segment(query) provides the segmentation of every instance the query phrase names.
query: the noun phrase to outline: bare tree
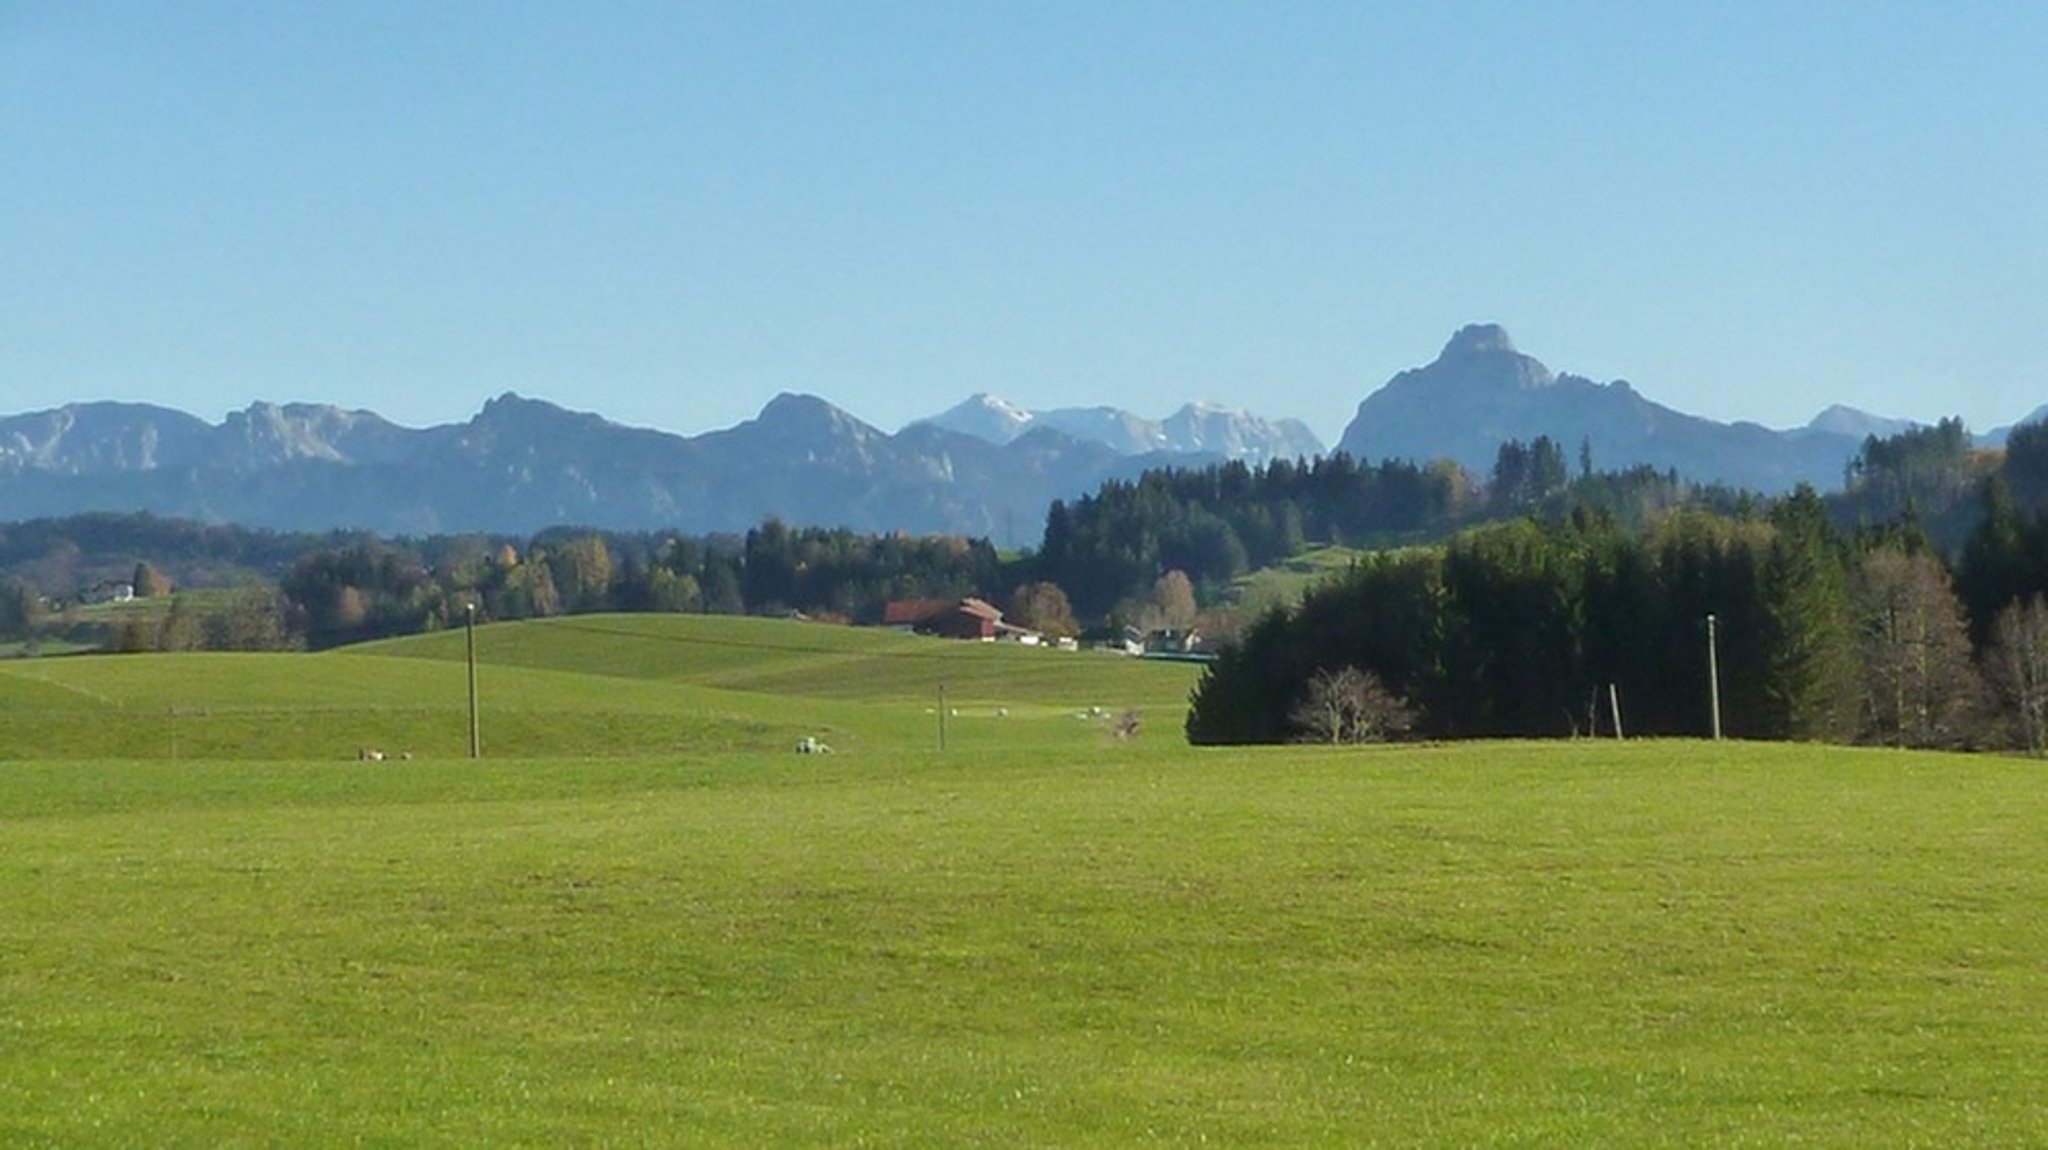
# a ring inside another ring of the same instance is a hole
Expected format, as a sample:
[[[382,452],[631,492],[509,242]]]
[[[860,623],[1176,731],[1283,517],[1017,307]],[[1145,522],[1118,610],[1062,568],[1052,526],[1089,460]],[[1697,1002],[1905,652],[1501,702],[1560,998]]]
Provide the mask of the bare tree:
[[[2012,602],[2000,611],[1994,622],[1992,639],[1985,656],[1987,674],[2007,712],[2015,718],[2022,738],[2030,754],[2040,757],[2048,747],[2048,601],[2037,595],[2027,600]]]
[[[1405,700],[1387,688],[1374,672],[1350,666],[1319,671],[1310,679],[1289,718],[1301,741],[1337,744],[1385,741],[1407,733],[1415,725],[1414,711]]]
[[[1081,633],[1067,595],[1058,584],[1049,581],[1028,583],[1018,586],[1011,595],[1010,614],[1019,625],[1056,637],[1071,637]]]
[[[1852,595],[1863,667],[1865,737],[1872,741],[1904,747],[1954,746],[1966,741],[1971,708],[1982,695],[1982,684],[1972,661],[1962,610],[1945,571],[1934,557],[1886,547],[1869,554],[1856,573]]]
[[[1148,630],[1187,631],[1194,623],[1198,613],[1198,604],[1192,582],[1185,572],[1174,569],[1167,571],[1158,578],[1139,611],[1140,625]]]

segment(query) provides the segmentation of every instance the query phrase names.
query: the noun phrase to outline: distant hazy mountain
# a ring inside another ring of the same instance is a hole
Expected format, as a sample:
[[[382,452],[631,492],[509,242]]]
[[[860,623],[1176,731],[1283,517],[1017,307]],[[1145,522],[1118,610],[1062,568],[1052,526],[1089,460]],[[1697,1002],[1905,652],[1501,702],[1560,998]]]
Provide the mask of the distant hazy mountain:
[[[1049,503],[1090,492],[1110,477],[1133,477],[1149,465],[1212,463],[1216,455],[1127,455],[1044,428],[1000,444],[930,426],[890,435],[813,396],[779,395],[753,421],[693,438],[625,426],[509,393],[489,402],[469,422],[408,430],[369,413],[309,404],[258,404],[213,426],[179,411],[146,405],[84,404],[0,419],[0,518],[17,519],[98,510],[136,510],[279,529],[363,528],[399,534],[471,531],[526,532],[558,524],[693,532],[742,531],[772,516],[803,525],[845,526],[864,531],[965,532],[1015,544],[1036,541]]]
[[[1289,418],[1270,420],[1224,405],[1197,402],[1185,405],[1160,423],[1168,450],[1179,452],[1207,452],[1254,462],[1280,458],[1313,458],[1326,450],[1319,438],[1301,421]]]
[[[620,424],[509,393],[490,401],[469,421],[418,429],[402,427],[369,412],[312,404],[256,404],[213,425],[175,409],[98,401],[0,418],[0,520],[130,509],[276,529],[366,528],[389,534],[477,531],[524,533],[555,525],[710,532],[743,531],[774,515],[794,524],[983,535],[1007,545],[1037,541],[1048,505],[1152,468],[1317,455],[1323,447],[1302,424],[1196,403],[1155,422],[1109,406],[1032,412],[984,394],[891,436],[814,396],[780,394],[749,422],[692,438]],[[1458,331],[1434,363],[1399,374],[1363,401],[1339,446],[1360,460],[1450,458],[1484,476],[1504,439],[1549,435],[1574,459],[1585,441],[1601,469],[1646,463],[1691,477],[1780,492],[1801,481],[1834,489],[1864,438],[1912,426],[1843,407],[1829,407],[1804,428],[1776,432],[1751,423],[1724,424],[1680,413],[1642,397],[1626,382],[1601,383],[1557,372],[1517,350],[1502,328],[1483,324]]]
[[[905,428],[923,425],[933,426],[998,444],[1007,444],[1032,428],[1035,414],[999,397],[986,393],[977,393],[936,416],[914,422]]]
[[[186,466],[205,460],[214,428],[195,417],[169,409],[137,404],[93,402],[0,419],[0,474],[31,469],[56,474],[82,474]]]
[[[1323,444],[1302,422],[1292,419],[1269,420],[1239,409],[1208,403],[1190,403],[1163,420],[1152,420],[1109,406],[1066,408],[1035,412],[982,392],[937,415],[910,425],[934,426],[1003,445],[1031,430],[1050,428],[1082,441],[1103,444],[1126,457],[1156,452],[1207,453],[1254,462],[1278,458],[1312,457],[1323,453]]]
[[[380,463],[402,458],[434,438],[433,433],[404,429],[370,413],[319,405],[258,403],[215,426],[181,411],[149,405],[99,402],[74,404],[53,410],[0,418],[0,476],[30,471],[76,475],[134,471],[171,471],[191,467],[221,467],[239,471],[257,470],[299,459],[349,463]]]
[[[1507,332],[1497,325],[1472,325],[1458,331],[1431,365],[1402,372],[1362,402],[1338,447],[1363,460],[1451,458],[1481,476],[1490,471],[1502,441],[1549,436],[1574,460],[1582,443],[1589,444],[1596,468],[1612,469],[1639,464],[1675,469],[1688,479],[1724,482],[1766,492],[1784,492],[1803,480],[1823,489],[1840,486],[1846,466],[1875,420],[1843,408],[1824,413],[1814,426],[1782,432],[1745,422],[1724,424],[1675,411],[1644,398],[1627,381],[1601,382],[1557,372],[1517,350]]]
[[[1854,437],[1860,440],[1873,435],[1883,439],[1923,426],[1917,421],[1877,416],[1843,404],[1834,404],[1823,410],[1807,425],[1807,429],[1828,434]]]
[[[2003,447],[2014,428],[2048,421],[2048,405],[2043,405],[2010,425],[1997,428],[1977,437],[1977,445],[1988,447]]]

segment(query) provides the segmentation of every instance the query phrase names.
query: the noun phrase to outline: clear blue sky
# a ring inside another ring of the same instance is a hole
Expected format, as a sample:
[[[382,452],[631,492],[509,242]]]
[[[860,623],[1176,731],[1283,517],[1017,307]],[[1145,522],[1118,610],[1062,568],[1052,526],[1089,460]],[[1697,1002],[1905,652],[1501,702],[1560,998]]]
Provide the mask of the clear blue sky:
[[[2048,402],[2048,4],[2030,3],[824,3],[761,4],[0,0],[0,413],[103,397],[163,403],[213,419],[258,399],[338,402],[416,425],[462,419],[509,389],[636,424],[692,433],[744,420],[779,390],[812,391],[889,430],[985,389],[1034,408],[1106,402],[1158,417],[1195,396],[1303,419],[1332,441],[1360,399],[1398,370],[1428,361],[1460,323],[1496,320],[1552,368],[1632,381],[1652,399],[1712,417],[1798,425],[1830,401],[1917,419],[1958,413],[1981,431]]]

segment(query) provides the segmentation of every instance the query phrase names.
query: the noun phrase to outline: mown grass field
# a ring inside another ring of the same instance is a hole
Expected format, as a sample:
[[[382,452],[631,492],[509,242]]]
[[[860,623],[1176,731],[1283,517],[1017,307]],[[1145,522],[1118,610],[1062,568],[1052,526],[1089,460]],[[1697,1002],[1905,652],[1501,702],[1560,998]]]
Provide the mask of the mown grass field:
[[[992,672],[964,700],[1010,699],[1011,719],[974,724],[943,755],[923,740],[922,677],[892,656],[816,643],[716,660],[608,652],[600,636],[528,627],[488,670],[500,691],[603,679],[580,698],[627,714],[642,692],[688,692],[781,732],[771,708],[838,707],[856,748],[827,758],[709,744],[639,751],[636,733],[593,755],[361,764],[326,755],[294,760],[46,759],[0,763],[0,1145],[300,1145],[2032,1145],[2048,1139],[2048,835],[2041,767],[2013,760],[1734,744],[1590,743],[1195,751],[1162,729],[1121,744],[1067,713],[1073,695],[1167,691],[1087,664],[1082,682],[1013,683]],[[221,694],[309,728],[376,715],[393,688],[440,690],[451,667],[439,638],[389,648],[194,674]],[[7,689],[10,733],[34,701],[103,696],[108,726],[142,721],[146,660],[103,659]],[[740,688],[784,658],[773,695]]]
[[[1018,742],[1084,748],[1097,744],[1108,723],[1075,714],[1136,709],[1159,734],[1178,733],[1197,669],[1107,655],[949,642],[870,630],[754,619],[683,616],[592,617],[484,626],[477,631],[481,725],[487,755],[517,757],[697,754],[786,749],[803,737],[819,738],[839,751],[895,751],[938,745],[939,691],[946,692],[948,745],[966,749]],[[454,631],[315,654],[198,654],[0,661],[0,758],[342,759],[365,746],[441,759],[467,754],[465,635]]]

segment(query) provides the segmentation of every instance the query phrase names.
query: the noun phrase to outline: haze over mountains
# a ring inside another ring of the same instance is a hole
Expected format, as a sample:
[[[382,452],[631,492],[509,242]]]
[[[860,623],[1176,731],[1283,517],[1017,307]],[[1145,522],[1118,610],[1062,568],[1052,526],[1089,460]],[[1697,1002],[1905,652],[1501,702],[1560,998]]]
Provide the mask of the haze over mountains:
[[[1034,412],[982,394],[891,435],[814,396],[780,394],[754,420],[692,438],[621,424],[506,393],[465,423],[407,429],[370,412],[313,404],[257,403],[215,425],[180,411],[142,404],[88,403],[0,418],[0,521],[98,511],[135,511],[280,529],[364,528],[392,535],[474,531],[525,533],[553,526],[741,532],[767,518],[868,531],[958,532],[1016,545],[1036,542],[1048,504],[1157,467],[1314,456],[1323,447],[1302,423],[1198,403],[1155,421],[1107,406]],[[1643,463],[1690,477],[1779,493],[1802,481],[1833,489],[1865,437],[1911,426],[1835,405],[1804,428],[1782,431],[1691,416],[1654,403],[1625,381],[1601,383],[1552,369],[1520,351],[1498,325],[1472,325],[1455,334],[1434,362],[1399,374],[1363,400],[1337,447],[1359,458],[1452,459],[1483,478],[1503,440],[1549,436],[1574,456],[1583,442],[1603,470]]]

